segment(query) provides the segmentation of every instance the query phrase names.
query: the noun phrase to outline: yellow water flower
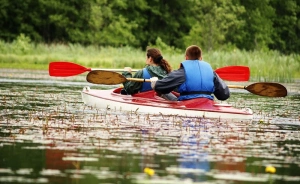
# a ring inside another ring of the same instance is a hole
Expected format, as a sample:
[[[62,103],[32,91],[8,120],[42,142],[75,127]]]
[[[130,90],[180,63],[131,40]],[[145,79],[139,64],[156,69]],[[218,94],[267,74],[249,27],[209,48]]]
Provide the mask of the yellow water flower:
[[[275,173],[276,172],[276,168],[272,166],[267,166],[265,170],[265,172],[270,173]]]
[[[155,173],[156,172],[152,169],[147,167],[145,168],[144,169],[144,173],[145,173],[150,176],[153,176]]]

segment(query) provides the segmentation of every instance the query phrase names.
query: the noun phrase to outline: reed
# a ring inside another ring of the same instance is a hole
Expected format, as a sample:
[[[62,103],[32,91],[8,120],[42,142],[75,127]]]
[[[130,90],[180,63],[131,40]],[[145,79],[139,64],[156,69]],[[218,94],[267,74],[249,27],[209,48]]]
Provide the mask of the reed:
[[[10,43],[6,43],[0,40],[0,68],[33,69],[47,70],[49,62],[58,61],[69,61],[81,64],[87,67],[98,68],[123,68],[128,66],[137,69],[145,67],[145,51],[126,46],[117,48],[110,47],[84,46],[77,44],[53,44],[49,45],[43,44],[35,44],[22,40]],[[255,51],[249,52],[236,49],[232,51],[214,51],[206,52],[204,49],[203,59],[211,64],[214,69],[230,65],[245,65],[250,67],[251,75],[250,81],[256,81],[293,82],[295,78],[300,78],[300,54],[283,55],[275,51]],[[161,49],[163,53],[164,58],[170,62],[173,69],[177,69],[182,61],[184,60],[184,51],[180,51],[173,49]]]

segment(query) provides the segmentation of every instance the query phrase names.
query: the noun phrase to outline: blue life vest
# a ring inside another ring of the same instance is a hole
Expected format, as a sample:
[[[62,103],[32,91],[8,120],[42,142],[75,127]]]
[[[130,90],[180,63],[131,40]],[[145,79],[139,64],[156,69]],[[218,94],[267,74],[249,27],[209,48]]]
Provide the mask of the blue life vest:
[[[140,90],[140,92],[144,92],[147,91],[152,90],[151,85],[151,83],[149,82],[143,82],[142,87]],[[150,79],[151,77],[151,76],[146,68],[143,68],[143,78],[146,79]]]
[[[177,100],[184,100],[198,98],[207,98],[212,100],[215,98],[211,95],[214,91],[214,74],[210,64],[204,61],[194,60],[188,60],[181,63],[185,71],[185,77],[186,79],[184,83],[179,86],[178,91],[180,92],[180,96]]]

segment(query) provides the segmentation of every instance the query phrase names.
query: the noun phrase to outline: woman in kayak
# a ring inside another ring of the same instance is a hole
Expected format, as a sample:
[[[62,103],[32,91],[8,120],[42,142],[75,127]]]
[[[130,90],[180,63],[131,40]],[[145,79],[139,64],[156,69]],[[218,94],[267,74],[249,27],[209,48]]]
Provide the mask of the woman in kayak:
[[[202,60],[202,53],[201,48],[195,45],[191,45],[186,49],[185,58],[186,60],[181,63],[181,67],[177,70],[175,70],[168,74],[164,79],[158,80],[154,77],[150,79],[152,88],[159,93],[164,94],[168,93],[177,88],[180,95],[178,100],[185,100],[197,98],[207,98],[213,100],[214,98],[212,94],[219,100],[227,100],[230,96],[230,92],[228,87],[219,76],[215,73],[210,64]]]
[[[171,67],[168,61],[164,59],[162,55],[160,50],[155,48],[148,48],[146,52],[146,67],[141,70],[137,71],[133,77],[134,78],[140,78],[149,79],[152,77],[156,77],[159,79],[161,79],[171,72]],[[127,81],[123,83],[124,89],[121,94],[134,94],[147,91],[152,90],[151,85],[149,82],[144,82],[142,83],[140,82]],[[132,78],[131,68],[129,67],[125,67],[124,69],[125,71],[121,74],[125,77],[128,78]],[[171,100],[173,99],[168,99]]]

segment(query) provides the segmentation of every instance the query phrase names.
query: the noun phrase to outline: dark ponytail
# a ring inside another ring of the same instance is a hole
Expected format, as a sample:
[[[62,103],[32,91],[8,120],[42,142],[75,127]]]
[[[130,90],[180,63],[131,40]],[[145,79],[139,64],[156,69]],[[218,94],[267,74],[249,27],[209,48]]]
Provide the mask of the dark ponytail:
[[[151,49],[147,49],[147,56],[148,58],[151,57],[153,58],[154,63],[160,66],[168,73],[169,73],[173,70],[172,69],[168,61],[164,59],[160,51],[161,50],[159,50],[155,48],[149,48]]]

